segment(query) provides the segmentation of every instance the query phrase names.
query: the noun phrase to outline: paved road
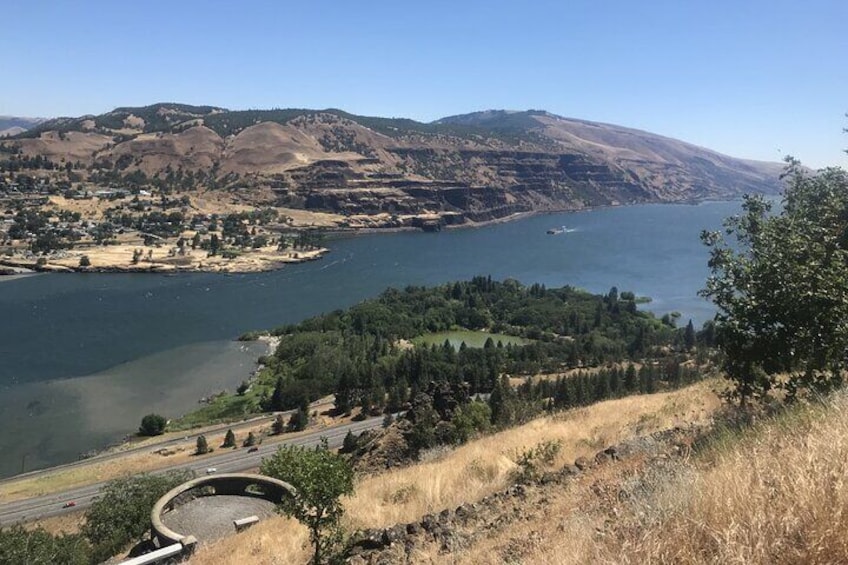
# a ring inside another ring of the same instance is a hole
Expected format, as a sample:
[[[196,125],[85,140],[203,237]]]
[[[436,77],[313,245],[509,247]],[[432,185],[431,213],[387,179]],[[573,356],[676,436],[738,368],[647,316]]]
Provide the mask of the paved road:
[[[215,468],[217,472],[239,472],[258,467],[263,457],[273,454],[280,445],[292,445],[313,446],[318,444],[322,438],[327,438],[330,448],[340,447],[348,431],[358,434],[365,430],[377,428],[382,425],[383,416],[310,432],[297,438],[258,446],[258,451],[249,454],[247,447],[234,450],[221,450],[211,455],[201,457],[194,461],[157,470],[156,475],[169,471],[189,469],[200,475],[205,474],[207,469]],[[14,523],[33,520],[55,516],[87,508],[103,486],[105,481],[65,491],[8,503],[0,505],[0,526],[6,526]],[[69,508],[62,507],[67,501],[75,501],[75,507]]]
[[[24,478],[35,477],[39,475],[53,472],[121,458],[129,454],[150,451],[194,441],[201,435],[208,436],[231,429],[236,432],[242,429],[253,427],[264,422],[271,423],[281,413],[285,419],[296,411],[290,410],[284,412],[258,416],[235,423],[223,424],[205,428],[201,431],[189,432],[184,436],[176,437],[172,439],[155,443],[102,454],[89,458],[47,468],[35,470],[5,478],[0,479],[0,485]],[[320,410],[332,405],[332,402],[324,401],[316,401],[310,405],[310,410]]]

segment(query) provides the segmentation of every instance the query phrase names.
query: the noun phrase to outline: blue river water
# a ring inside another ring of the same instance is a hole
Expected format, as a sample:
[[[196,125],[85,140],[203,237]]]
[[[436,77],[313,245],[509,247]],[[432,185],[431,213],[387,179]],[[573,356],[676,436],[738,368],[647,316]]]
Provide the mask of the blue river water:
[[[85,274],[39,275],[0,282],[0,430],[0,447],[7,456],[0,463],[0,476],[76,459],[81,452],[102,447],[135,430],[142,415],[155,411],[172,418],[194,408],[199,397],[224,389],[232,390],[249,373],[257,356],[263,353],[260,344],[237,344],[231,339],[248,330],[269,328],[353,304],[392,286],[431,285],[482,274],[557,287],[566,284],[604,293],[612,286],[654,298],[645,308],[660,314],[679,310],[684,324],[690,317],[698,326],[713,315],[711,305],[696,295],[707,277],[706,252],[698,237],[702,229],[718,229],[723,218],[739,212],[739,202],[713,202],[696,205],[646,205],[537,216],[488,226],[435,233],[409,232],[361,235],[329,241],[331,253],[319,261],[289,266],[274,272],[239,275],[201,274],[160,275],[144,274]],[[566,230],[553,236],[546,231],[564,226]]]

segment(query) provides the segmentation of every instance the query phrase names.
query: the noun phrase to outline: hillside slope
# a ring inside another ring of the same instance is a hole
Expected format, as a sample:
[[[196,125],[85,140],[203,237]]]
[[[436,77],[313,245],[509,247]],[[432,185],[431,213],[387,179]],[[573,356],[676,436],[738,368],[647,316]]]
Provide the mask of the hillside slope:
[[[350,563],[481,564],[682,563],[819,564],[848,562],[845,476],[848,472],[848,397],[843,390],[818,405],[798,406],[742,429],[711,428],[720,401],[701,384],[663,396],[630,397],[547,418],[476,441],[413,466],[360,480],[356,494],[346,502],[348,528],[369,528],[350,559]],[[309,554],[305,529],[293,521],[276,518],[262,522],[247,532],[205,546],[189,561],[193,564],[307,562]],[[514,484],[517,455],[551,439],[561,441],[561,452],[535,479]]]
[[[68,160],[92,172],[107,173],[117,182],[130,175],[136,183],[140,173],[152,183],[168,183],[171,179],[191,173],[190,189],[224,190],[247,203],[312,209],[347,214],[439,214],[442,224],[489,220],[521,212],[578,209],[591,206],[649,202],[681,202],[712,198],[732,198],[748,192],[777,192],[780,165],[740,160],[672,139],[624,127],[564,118],[542,111],[511,112],[490,111],[446,118],[430,123],[352,115],[339,110],[310,110],[302,109],[229,111],[223,108],[162,103],[140,108],[119,108],[104,115],[50,120],[5,142],[8,149],[57,161]]]
[[[0,138],[18,135],[36,126],[46,120],[40,118],[33,118],[10,116],[0,116]]]

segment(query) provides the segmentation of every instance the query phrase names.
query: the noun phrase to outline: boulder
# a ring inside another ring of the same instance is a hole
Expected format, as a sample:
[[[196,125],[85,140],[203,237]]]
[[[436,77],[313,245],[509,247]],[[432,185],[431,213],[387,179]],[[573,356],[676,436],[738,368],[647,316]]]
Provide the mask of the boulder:
[[[574,465],[581,471],[585,470],[592,467],[592,462],[588,458],[584,457],[580,457],[575,460]]]

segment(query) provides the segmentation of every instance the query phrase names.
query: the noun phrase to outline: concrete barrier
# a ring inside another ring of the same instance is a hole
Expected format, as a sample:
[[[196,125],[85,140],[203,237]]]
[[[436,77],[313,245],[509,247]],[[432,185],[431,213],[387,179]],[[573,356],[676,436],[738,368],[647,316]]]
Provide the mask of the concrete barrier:
[[[186,542],[189,537],[194,538],[188,533],[174,532],[163,523],[162,517],[179,504],[179,497],[191,496],[196,493],[200,496],[235,495],[250,497],[258,497],[276,504],[281,502],[286,497],[293,496],[296,491],[293,486],[283,481],[262,475],[238,473],[203,476],[179,485],[161,497],[154,506],[151,512],[151,537],[155,546],[161,549],[178,543],[189,549]]]
[[[183,544],[177,543],[137,557],[121,562],[120,565],[148,565],[156,563],[162,560],[180,555],[183,551]]]
[[[234,520],[233,523],[236,532],[240,532],[257,523],[259,520],[258,516],[254,515],[247,517],[243,518]]]

